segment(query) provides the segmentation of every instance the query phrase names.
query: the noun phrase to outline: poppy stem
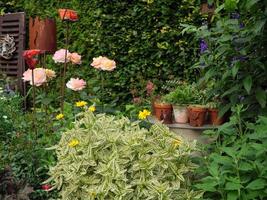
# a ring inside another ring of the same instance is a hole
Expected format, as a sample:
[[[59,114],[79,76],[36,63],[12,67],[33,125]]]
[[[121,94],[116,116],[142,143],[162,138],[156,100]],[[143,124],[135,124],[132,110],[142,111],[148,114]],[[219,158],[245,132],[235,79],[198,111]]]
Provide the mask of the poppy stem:
[[[66,72],[67,70],[67,56],[69,41],[69,23],[67,20],[66,24],[67,22],[66,31],[66,35],[65,52],[65,60],[64,64],[63,73],[61,81],[62,82],[61,85],[61,113],[64,113],[64,103],[65,87]]]

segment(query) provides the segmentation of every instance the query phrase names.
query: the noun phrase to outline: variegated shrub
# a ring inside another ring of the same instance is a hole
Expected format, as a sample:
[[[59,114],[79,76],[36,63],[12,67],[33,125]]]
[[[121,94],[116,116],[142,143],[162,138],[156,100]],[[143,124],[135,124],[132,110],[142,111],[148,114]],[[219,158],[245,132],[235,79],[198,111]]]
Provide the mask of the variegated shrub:
[[[52,182],[54,187],[60,190],[60,195],[63,200],[88,200],[93,199],[120,200],[177,199],[196,199],[199,195],[191,191],[188,187],[188,179],[187,174],[195,167],[190,161],[190,155],[196,144],[189,144],[171,132],[163,125],[157,124],[152,126],[149,130],[139,127],[138,122],[132,123],[126,118],[122,118],[118,119],[114,116],[100,115],[95,115],[88,111],[79,116],[74,128],[65,132],[62,137],[58,145],[54,147],[56,149],[58,161],[56,165],[50,169],[50,179],[46,182]]]

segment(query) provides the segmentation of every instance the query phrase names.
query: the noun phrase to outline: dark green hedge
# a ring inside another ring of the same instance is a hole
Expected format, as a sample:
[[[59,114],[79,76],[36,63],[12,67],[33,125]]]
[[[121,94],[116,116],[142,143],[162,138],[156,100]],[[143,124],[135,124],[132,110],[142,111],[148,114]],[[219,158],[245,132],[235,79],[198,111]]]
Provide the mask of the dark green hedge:
[[[106,101],[117,99],[121,102],[131,100],[132,97],[130,91],[135,89],[141,93],[136,95],[142,95],[147,81],[150,80],[156,83],[160,89],[165,80],[175,78],[183,78],[185,79],[194,78],[193,70],[189,69],[196,62],[198,51],[198,42],[194,40],[190,35],[181,35],[181,24],[185,23],[190,24],[197,24],[200,22],[199,9],[194,0],[176,1],[178,0],[92,0],[88,1],[80,0],[73,0],[68,2],[55,0],[42,0],[36,1],[28,0],[9,1],[4,3],[5,11],[25,11],[28,16],[41,15],[42,17],[49,16],[53,16],[57,18],[58,22],[58,44],[59,48],[63,47],[64,37],[64,31],[63,26],[57,16],[57,8],[69,8],[77,10],[80,17],[80,21],[71,25],[71,51],[76,51],[83,55],[83,62],[82,66],[72,72],[71,76],[78,75],[88,81],[89,89],[93,93],[97,93],[99,84],[98,74],[90,65],[93,57],[104,55],[117,61],[117,69],[113,72],[105,74]]]

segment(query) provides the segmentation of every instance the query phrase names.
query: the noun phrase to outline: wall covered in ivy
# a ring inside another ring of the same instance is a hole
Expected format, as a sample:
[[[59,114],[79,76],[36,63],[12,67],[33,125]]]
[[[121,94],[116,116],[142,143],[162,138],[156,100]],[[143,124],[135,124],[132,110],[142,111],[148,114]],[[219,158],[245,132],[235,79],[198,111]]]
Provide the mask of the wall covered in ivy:
[[[195,0],[187,0],[183,1],[171,0],[92,0],[88,1],[80,0],[65,1],[51,0],[39,0],[35,1],[29,0],[9,0],[1,4],[1,12],[25,11],[28,16],[54,17],[57,19],[58,33],[58,48],[64,48],[64,27],[57,17],[57,8],[69,8],[77,11],[80,18],[79,22],[71,24],[71,43],[70,51],[75,51],[82,55],[83,64],[77,69],[73,70],[73,74],[85,79],[88,81],[88,91],[97,95],[99,88],[99,74],[90,65],[93,57],[104,55],[116,61],[118,66],[114,72],[104,74],[105,78],[106,97],[105,102],[116,99],[120,101],[130,101],[132,97],[131,91],[136,90],[141,95],[148,80],[150,80],[160,87],[167,79],[180,78],[187,79],[192,77],[193,73],[191,66],[196,62],[198,51],[198,41],[195,41],[191,35],[181,35],[182,24],[199,24],[201,20],[199,14],[199,9],[196,5]]]

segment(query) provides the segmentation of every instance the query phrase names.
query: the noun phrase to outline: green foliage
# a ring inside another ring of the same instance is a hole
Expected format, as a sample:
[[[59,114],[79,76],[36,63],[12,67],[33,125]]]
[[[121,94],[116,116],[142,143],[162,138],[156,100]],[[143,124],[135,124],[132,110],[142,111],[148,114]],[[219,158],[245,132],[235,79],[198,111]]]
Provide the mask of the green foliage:
[[[213,144],[207,147],[210,153],[201,163],[202,167],[198,169],[198,175],[203,177],[199,183],[195,185],[198,189],[204,190],[204,199],[218,199],[243,200],[266,199],[267,195],[266,189],[267,185],[267,163],[266,159],[267,153],[267,117],[259,117],[257,123],[246,123],[242,122],[240,113],[242,112],[242,107],[238,107],[235,111],[237,114],[231,118],[230,122],[223,125],[216,131],[209,131],[209,135],[210,135],[218,139],[216,144]]]
[[[177,84],[176,88],[168,94],[163,97],[164,100],[169,103],[178,105],[187,104],[203,104],[204,102],[204,100],[203,91],[202,91],[194,84],[189,84],[185,82],[179,82],[181,83]]]
[[[46,182],[54,182],[54,188],[60,189],[61,198],[66,200],[81,199],[188,199],[196,199],[200,197],[200,193],[195,193],[189,190],[188,174],[194,167],[190,160],[190,155],[194,148],[194,144],[189,144],[169,131],[167,127],[159,124],[152,126],[150,130],[144,129],[139,127],[138,123],[132,123],[126,118],[117,118],[103,114],[95,115],[88,111],[79,115],[80,119],[75,122],[75,127],[63,133],[60,142],[50,149],[56,149],[58,162],[54,167],[51,167],[50,172],[51,178]],[[76,146],[71,144],[73,140],[76,140]]]
[[[181,36],[181,23],[199,24],[201,19],[199,16],[199,9],[195,4],[195,0],[178,1],[174,0],[159,0],[155,1],[137,0],[110,1],[106,0],[93,0],[89,2],[82,0],[65,1],[49,0],[40,0],[36,1],[28,0],[11,1],[13,6],[7,5],[6,11],[25,11],[27,15],[34,16],[39,15],[56,17],[57,21],[58,41],[58,48],[64,47],[65,25],[59,19],[56,9],[65,7],[77,10],[79,17],[79,22],[71,24],[71,37],[70,41],[71,47],[70,51],[75,51],[82,55],[83,62],[77,73],[77,69],[69,68],[70,76],[78,76],[88,81],[88,93],[100,94],[100,81],[99,72],[90,66],[93,57],[104,55],[117,61],[117,67],[115,71],[111,73],[105,73],[105,93],[103,101],[109,103],[112,101],[123,103],[131,101],[132,97],[130,91],[135,89],[139,92],[138,96],[145,96],[144,89],[147,81],[152,79],[155,84],[159,86],[163,84],[166,80],[178,77],[185,79],[194,78],[194,70],[189,69],[197,59],[198,45],[190,34]],[[67,98],[72,98],[71,94]]]
[[[205,40],[209,48],[202,54],[199,62],[195,66],[200,68],[203,72],[204,76],[200,81],[207,83],[210,81],[215,82],[214,87],[211,91],[212,94],[219,94],[220,99],[223,99],[225,107],[220,108],[225,112],[238,103],[248,106],[248,111],[244,117],[253,118],[260,114],[262,115],[266,114],[266,109],[267,95],[266,91],[267,87],[266,82],[267,65],[266,60],[267,45],[266,34],[266,21],[267,1],[228,0],[223,2],[216,1],[218,7],[213,18],[213,22],[208,26],[203,26],[199,28],[192,26],[187,26],[183,31],[196,32],[197,37]]]

